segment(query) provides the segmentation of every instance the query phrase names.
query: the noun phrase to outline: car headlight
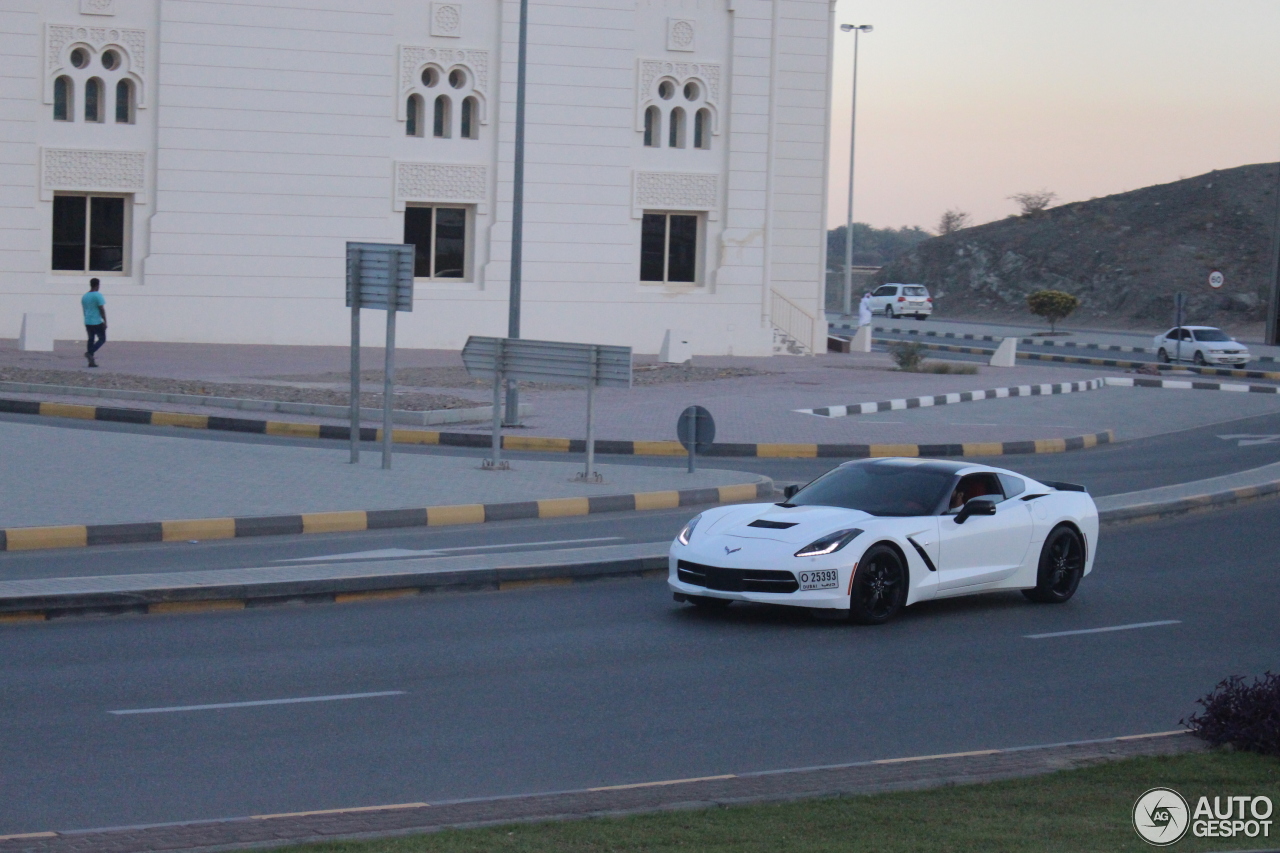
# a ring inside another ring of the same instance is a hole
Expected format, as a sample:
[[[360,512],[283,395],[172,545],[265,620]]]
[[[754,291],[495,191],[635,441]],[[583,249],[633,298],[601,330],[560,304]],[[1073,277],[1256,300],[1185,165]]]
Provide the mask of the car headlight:
[[[1224,354],[1229,351],[1218,349],[1210,349],[1209,351],[1210,353],[1219,355]]]
[[[681,530],[677,536],[677,541],[683,545],[688,545],[694,530],[703,515],[700,514],[689,521]]]
[[[863,532],[860,528],[851,528],[837,531],[818,539],[796,552],[793,556],[800,557],[821,556],[833,553],[841,549]]]

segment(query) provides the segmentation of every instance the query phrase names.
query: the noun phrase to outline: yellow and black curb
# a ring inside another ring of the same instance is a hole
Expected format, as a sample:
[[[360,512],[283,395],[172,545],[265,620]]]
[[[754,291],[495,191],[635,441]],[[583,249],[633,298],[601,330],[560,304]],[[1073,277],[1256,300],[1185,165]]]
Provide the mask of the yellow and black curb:
[[[1099,514],[1100,523],[1110,525],[1145,522],[1259,500],[1280,495],[1280,479],[1276,481],[1163,501],[1143,503],[1103,510]]]
[[[705,504],[739,502],[771,497],[774,489],[772,480],[764,476],[757,482],[704,488],[485,504],[470,504],[402,509],[323,512],[273,516],[212,518],[116,524],[43,526],[0,529],[0,551],[9,551],[145,543],[177,542],[266,536],[345,532],[414,527],[430,527],[526,519],[544,519],[609,512],[666,509]]]
[[[898,456],[919,457],[974,457],[1065,452],[1114,442],[1114,434],[1109,430],[1100,433],[1064,438],[1016,441],[922,444],[716,443],[701,456],[729,458],[832,458],[850,459]],[[0,413],[48,416],[108,422],[214,430],[311,439],[350,440],[350,427],[343,426],[270,421],[8,399],[0,399]],[[480,433],[454,433],[423,430],[393,429],[392,440],[399,444],[483,448],[491,447],[490,435]],[[599,454],[682,457],[688,453],[678,441],[629,441],[596,439],[595,450]],[[571,453],[586,453],[585,440],[553,437],[502,435],[502,448],[511,451]],[[361,441],[381,441],[381,429],[361,428]]]

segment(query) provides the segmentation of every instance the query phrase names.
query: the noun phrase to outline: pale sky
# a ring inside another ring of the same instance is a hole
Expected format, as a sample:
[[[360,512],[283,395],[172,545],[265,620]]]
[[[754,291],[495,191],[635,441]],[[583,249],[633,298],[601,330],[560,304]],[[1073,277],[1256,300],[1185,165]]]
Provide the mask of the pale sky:
[[[1046,188],[1059,194],[1059,202],[1082,200],[1240,165],[1280,160],[1280,0],[838,0],[836,23],[873,24],[874,32],[860,36],[854,220],[881,226],[919,225],[932,230],[944,210],[953,206],[972,213],[976,225],[1016,211],[1012,193]],[[853,34],[836,31],[829,223],[845,222]]]

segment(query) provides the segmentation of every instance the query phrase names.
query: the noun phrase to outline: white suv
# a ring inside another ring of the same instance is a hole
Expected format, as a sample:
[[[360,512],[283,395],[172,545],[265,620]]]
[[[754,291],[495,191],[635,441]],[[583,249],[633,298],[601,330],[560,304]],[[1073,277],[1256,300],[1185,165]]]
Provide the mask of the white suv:
[[[932,299],[926,286],[916,284],[884,284],[871,293],[871,312],[884,314],[888,318],[907,316],[913,316],[918,320],[924,320],[932,314]]]
[[[1247,348],[1219,329],[1212,327],[1192,326],[1173,327],[1165,333],[1154,338],[1154,349],[1160,362],[1167,363],[1180,356],[1182,360],[1190,360],[1199,365],[1214,364],[1245,365],[1251,359]],[[1180,354],[1178,346],[1179,331],[1181,335]]]

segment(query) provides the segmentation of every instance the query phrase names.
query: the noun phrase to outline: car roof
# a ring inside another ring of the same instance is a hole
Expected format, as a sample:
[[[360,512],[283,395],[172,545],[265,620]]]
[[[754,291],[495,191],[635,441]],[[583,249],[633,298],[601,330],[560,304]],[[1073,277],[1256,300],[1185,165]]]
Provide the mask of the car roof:
[[[1222,331],[1218,327],[1191,325],[1184,325],[1180,327],[1189,330],[1209,330]],[[1170,327],[1170,330],[1179,328],[1178,326]]]
[[[999,470],[970,463],[957,462],[946,460],[912,457],[883,457],[877,458],[849,460],[840,467],[855,465],[885,465],[900,466],[907,465],[927,470],[950,474],[966,473],[970,471],[976,471]]]

